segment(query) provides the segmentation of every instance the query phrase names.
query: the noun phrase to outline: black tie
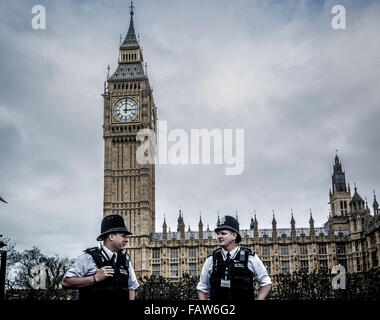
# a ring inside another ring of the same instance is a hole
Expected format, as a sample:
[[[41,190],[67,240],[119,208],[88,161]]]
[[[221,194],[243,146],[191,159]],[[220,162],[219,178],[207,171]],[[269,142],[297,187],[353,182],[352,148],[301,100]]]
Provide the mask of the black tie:
[[[115,253],[114,253],[111,258],[110,261],[113,268],[115,267],[115,257],[116,257]]]
[[[229,276],[230,262],[230,253],[227,253],[226,257],[226,261],[225,276],[225,280],[227,280]]]

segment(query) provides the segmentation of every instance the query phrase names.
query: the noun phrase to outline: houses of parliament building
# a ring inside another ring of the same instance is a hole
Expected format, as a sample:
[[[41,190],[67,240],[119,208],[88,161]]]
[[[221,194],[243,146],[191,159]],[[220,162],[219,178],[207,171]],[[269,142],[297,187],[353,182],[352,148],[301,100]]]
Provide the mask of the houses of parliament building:
[[[130,10],[130,25],[124,40],[120,44],[117,69],[112,74],[108,74],[103,94],[104,102],[104,123],[103,128],[104,148],[104,215],[115,213],[122,215],[128,228],[133,234],[129,239],[127,250],[137,276],[159,275],[178,281],[184,274],[199,275],[206,257],[218,247],[215,232],[204,226],[200,216],[198,230],[185,230],[184,215],[179,210],[177,230],[173,232],[168,231],[165,220],[161,232],[155,232],[155,164],[140,164],[136,159],[137,148],[141,143],[137,138],[138,130],[149,129],[156,131],[157,110],[144,63],[142,51],[136,36],[134,25],[134,9],[132,4]],[[270,275],[300,271],[310,272],[315,271],[331,271],[333,265],[342,264],[348,273],[366,271],[379,266],[380,238],[380,220],[379,207],[375,193],[371,211],[367,202],[363,200],[355,186],[353,192],[347,183],[340,159],[336,156],[333,166],[332,185],[329,194],[330,214],[328,220],[322,228],[315,227],[311,212],[308,228],[297,228],[292,215],[289,228],[277,228],[276,220],[273,214],[272,229],[260,229],[256,217],[251,218],[249,230],[241,230],[242,240],[241,244],[256,252],[265,265]]]

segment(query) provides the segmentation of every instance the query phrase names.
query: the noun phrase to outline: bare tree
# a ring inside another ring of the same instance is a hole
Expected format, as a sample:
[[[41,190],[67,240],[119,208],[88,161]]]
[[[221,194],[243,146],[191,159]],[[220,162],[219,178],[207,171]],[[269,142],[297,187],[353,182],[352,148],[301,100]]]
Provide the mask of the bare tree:
[[[18,298],[29,300],[34,300],[38,299],[45,300],[50,300],[71,299],[76,295],[76,291],[62,289],[61,282],[65,273],[72,264],[74,260],[67,258],[62,258],[57,255],[50,257],[43,254],[37,246],[29,250],[25,250],[22,252],[18,252],[15,250],[13,245],[8,261],[9,268],[8,272],[9,276],[7,280],[6,285],[9,297]],[[40,266],[44,271],[45,277],[43,286],[40,288],[36,288],[34,281],[36,274],[33,273],[36,266]]]

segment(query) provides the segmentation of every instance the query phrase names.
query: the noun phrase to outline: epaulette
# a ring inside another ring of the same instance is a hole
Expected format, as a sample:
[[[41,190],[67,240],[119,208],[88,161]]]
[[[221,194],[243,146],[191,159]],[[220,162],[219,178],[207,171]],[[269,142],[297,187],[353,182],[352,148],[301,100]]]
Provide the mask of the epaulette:
[[[207,258],[214,255],[215,253],[220,252],[221,252],[221,248],[218,248],[215,250],[207,256]]]
[[[245,261],[246,254],[248,257],[249,255],[254,256],[255,254],[255,252],[252,252],[249,248],[245,247],[240,247],[240,250],[239,259],[241,262]]]
[[[86,248],[88,249],[84,250],[84,252],[89,254],[94,252],[99,251],[99,247],[92,247],[90,248]]]

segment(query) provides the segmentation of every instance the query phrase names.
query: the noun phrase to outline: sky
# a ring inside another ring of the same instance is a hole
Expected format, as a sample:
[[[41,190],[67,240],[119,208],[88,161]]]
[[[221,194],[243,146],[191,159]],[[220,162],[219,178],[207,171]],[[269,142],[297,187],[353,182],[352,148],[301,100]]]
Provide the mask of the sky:
[[[329,212],[328,197],[334,158],[337,150],[349,183],[357,185],[359,194],[372,206],[374,189],[380,190],[380,115],[379,80],[380,60],[380,3],[376,1],[315,1],[191,0],[135,0],[135,30],[139,33],[159,120],[167,122],[168,129],[180,128],[188,132],[192,129],[244,129],[244,171],[239,175],[225,175],[225,165],[186,165],[160,164],[156,166],[156,231],[161,232],[164,215],[171,230],[177,230],[178,209],[182,210],[186,227],[197,231],[200,214],[205,227],[215,228],[217,214],[238,215],[241,229],[249,228],[250,219],[255,213],[260,228],[270,228],[274,209],[278,228],[289,228],[292,210],[297,227],[309,227],[310,208],[317,228],[326,222]],[[75,257],[88,247],[96,245],[95,239],[99,233],[103,206],[103,87],[109,63],[112,72],[116,69],[120,34],[125,36],[129,25],[129,0],[0,1],[0,194],[9,204],[0,202],[0,233],[14,240],[20,250],[38,246],[44,253]],[[332,7],[337,4],[345,6],[346,29],[332,29]],[[33,5],[44,5],[46,12],[46,29],[34,30],[31,22],[36,13],[31,12]]]

